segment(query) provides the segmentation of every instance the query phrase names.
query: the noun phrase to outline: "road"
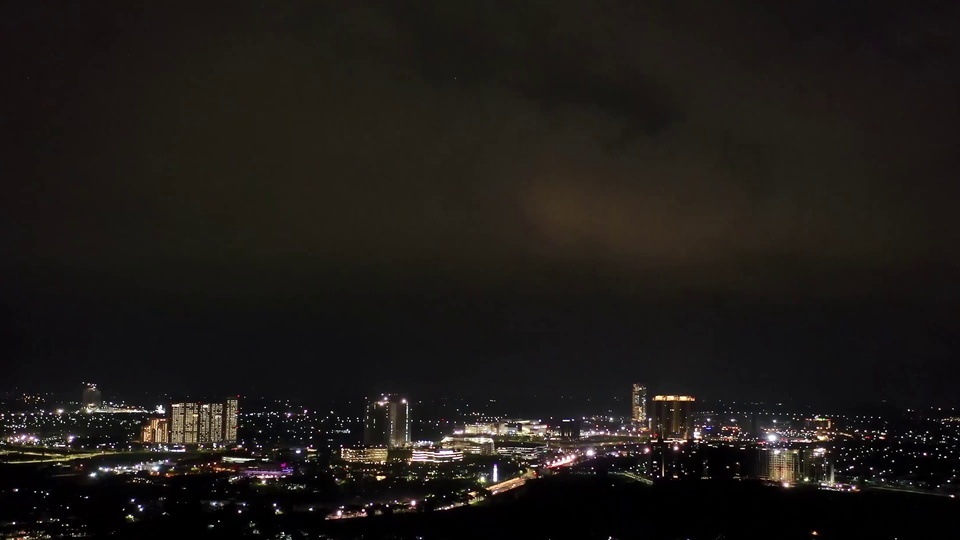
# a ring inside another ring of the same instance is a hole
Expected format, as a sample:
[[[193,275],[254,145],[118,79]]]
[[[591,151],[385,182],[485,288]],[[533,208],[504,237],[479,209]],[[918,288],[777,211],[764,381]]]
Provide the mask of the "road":
[[[4,461],[4,463],[13,464],[25,464],[48,463],[55,463],[81,459],[85,459],[104,456],[110,454],[103,452],[97,453],[75,454],[54,456],[52,457],[49,456],[36,459],[22,460]],[[41,454],[32,454],[36,456]]]
[[[16,447],[4,444],[0,449],[0,463],[19,464],[42,463],[52,463],[106,456],[136,456],[141,455],[146,457],[153,456],[167,455],[183,457],[183,453],[160,452],[149,450],[136,450],[132,451],[111,449],[89,450],[79,450],[59,448],[49,448],[32,446]],[[199,453],[217,453],[213,451]],[[20,459],[18,458],[30,458],[34,459]]]
[[[117,453],[119,452],[113,451],[73,452],[66,452],[62,449],[52,448],[30,447],[19,447],[12,449],[7,445],[4,450],[0,451],[0,456],[4,456],[10,458],[14,458],[30,456],[36,456],[36,459],[10,459],[6,460],[0,457],[0,462],[12,464],[50,463],[97,457]]]
[[[933,490],[926,490],[919,488],[900,487],[873,485],[866,485],[863,490],[878,491],[886,491],[925,495],[955,498],[952,494],[932,491]]]
[[[634,473],[623,471],[612,473],[629,479],[633,481],[639,482],[648,485],[653,485],[653,481],[650,479]]]
[[[529,471],[522,476],[506,480],[497,484],[492,485],[487,488],[491,495],[494,495],[515,489],[524,485],[527,481],[536,477],[536,472]],[[568,454],[544,465],[545,469],[553,469],[570,466],[577,461],[578,457],[576,454]]]
[[[529,479],[535,478],[535,474],[532,472],[528,472],[521,476],[514,478],[492,485],[487,488],[492,496],[523,486]]]

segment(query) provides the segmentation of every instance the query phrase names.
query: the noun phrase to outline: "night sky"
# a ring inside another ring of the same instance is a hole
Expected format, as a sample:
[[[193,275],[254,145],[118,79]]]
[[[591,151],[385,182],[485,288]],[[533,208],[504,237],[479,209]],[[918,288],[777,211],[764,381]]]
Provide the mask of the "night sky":
[[[960,3],[848,1],[769,1],[294,2],[48,2],[30,0],[0,6],[0,332],[0,386],[54,391],[97,380],[107,396],[137,392],[235,392],[318,397],[402,390],[414,395],[627,395],[631,381],[646,382],[654,393],[688,392],[709,398],[787,400],[829,404],[886,399],[903,405],[953,402],[960,373],[960,181]]]

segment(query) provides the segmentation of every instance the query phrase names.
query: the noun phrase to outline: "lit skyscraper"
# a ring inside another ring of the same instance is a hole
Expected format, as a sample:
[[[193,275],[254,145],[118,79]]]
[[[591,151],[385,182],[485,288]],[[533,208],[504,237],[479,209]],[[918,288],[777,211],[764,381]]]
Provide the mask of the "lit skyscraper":
[[[151,418],[142,428],[141,441],[146,444],[165,444],[169,443],[169,421],[165,418]]]
[[[647,408],[647,390],[646,386],[635,382],[632,386],[631,403],[631,417],[633,422],[640,425],[644,428],[649,427],[649,420]]]
[[[174,444],[215,444],[237,442],[238,411],[238,399],[232,397],[221,403],[201,403],[193,402],[173,403],[170,408],[170,442]]]
[[[795,449],[775,449],[765,452],[767,455],[766,473],[765,477],[770,480],[785,483],[795,483],[799,478],[799,474],[801,467],[800,451]]]
[[[224,442],[229,443],[234,443],[238,441],[237,431],[238,429],[238,413],[239,407],[237,398],[228,398],[225,403],[224,418]]]
[[[220,403],[200,404],[198,436],[198,443],[203,444],[223,442],[224,436],[224,404]]]
[[[696,399],[690,396],[670,395],[658,395],[653,397],[652,402],[653,413],[652,418],[652,429],[655,436],[660,440],[680,439],[685,440],[693,438],[692,414],[692,406]]]
[[[410,444],[410,430],[409,405],[407,399],[399,396],[384,396],[380,400],[368,403],[364,421],[364,444],[371,446],[405,447]]]
[[[199,410],[198,403],[187,402],[185,403],[172,403],[170,409],[171,413],[170,422],[170,442],[174,444],[197,444],[199,436]]]

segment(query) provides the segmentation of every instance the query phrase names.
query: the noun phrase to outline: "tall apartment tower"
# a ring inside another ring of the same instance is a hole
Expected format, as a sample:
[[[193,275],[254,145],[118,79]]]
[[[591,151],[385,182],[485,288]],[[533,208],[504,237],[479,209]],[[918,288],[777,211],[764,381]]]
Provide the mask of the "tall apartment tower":
[[[647,389],[645,385],[637,383],[632,384],[631,403],[631,418],[634,423],[640,425],[644,428],[649,427],[649,418],[647,408]]]
[[[652,430],[658,440],[687,440],[693,438],[693,425],[692,408],[695,398],[691,396],[675,395],[657,395],[652,398]]]
[[[371,402],[367,405],[364,421],[364,444],[370,446],[405,447],[411,443],[410,432],[409,405],[406,398],[393,395],[386,395],[379,400]]]
[[[169,443],[169,421],[165,418],[151,418],[142,426],[141,435],[141,441],[145,444],[165,444]]]
[[[198,435],[198,443],[203,444],[223,442],[224,426],[224,403],[205,403],[200,405]]]
[[[185,402],[183,403],[172,403],[170,409],[170,442],[174,444],[181,444],[186,445],[199,443],[199,404],[192,402]]]
[[[238,419],[239,407],[238,398],[229,398],[225,401],[224,416],[224,442],[229,443],[234,443],[238,441],[237,430],[238,432]]]
[[[172,403],[170,409],[170,443],[187,445],[198,444],[216,444],[233,443],[237,441],[238,414],[238,399],[230,398],[223,402],[207,403],[192,402]]]

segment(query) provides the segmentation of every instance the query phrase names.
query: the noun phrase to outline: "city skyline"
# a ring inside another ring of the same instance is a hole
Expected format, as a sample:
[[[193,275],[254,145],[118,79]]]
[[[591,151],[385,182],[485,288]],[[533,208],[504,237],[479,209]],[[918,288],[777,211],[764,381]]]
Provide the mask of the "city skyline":
[[[960,2],[731,0],[714,2],[552,0],[548,2],[239,0],[224,2],[0,2],[0,175],[6,187],[0,201],[0,538],[359,540],[576,539],[904,538],[944,536],[960,504],[960,230]]]
[[[452,519],[465,530],[480,527],[491,510],[516,506],[523,516],[531,515],[525,504],[552,492],[551,508],[577,517],[547,530],[547,522],[537,521],[522,536],[533,538],[584,537],[571,531],[588,530],[598,537],[653,538],[699,537],[693,532],[711,530],[704,538],[776,531],[794,538],[862,536],[883,503],[924,509],[907,518],[901,509],[892,523],[874,524],[874,529],[908,538],[922,526],[941,529],[953,514],[960,487],[956,464],[960,416],[956,408],[821,416],[794,407],[705,404],[691,396],[655,394],[650,399],[657,433],[638,429],[630,408],[617,418],[607,415],[547,419],[479,416],[458,401],[414,419],[416,440],[387,445],[356,444],[365,431],[363,417],[346,418],[329,408],[311,410],[288,399],[250,401],[241,408],[239,437],[233,442],[173,442],[167,419],[152,412],[110,406],[66,410],[38,395],[7,396],[0,404],[0,528],[20,534],[55,532],[72,537],[155,537],[183,534],[225,538],[262,537],[262,530],[315,532],[304,537],[393,538],[405,527],[423,538],[446,538],[450,527],[426,525]],[[597,508],[660,508],[675,517],[677,495],[687,500],[704,490],[708,494],[684,520],[637,521],[632,513],[613,519],[585,513]],[[514,535],[530,520],[511,520],[473,536]],[[390,416],[386,404],[404,404],[404,398],[394,394],[370,402],[386,421]],[[176,403],[173,408],[191,406],[201,426],[203,403]],[[730,518],[730,508],[737,504],[749,512],[746,519]],[[584,501],[565,507],[562,501],[585,490]],[[357,533],[344,535],[340,520],[355,522]],[[711,515],[705,512],[718,497],[726,502]],[[772,500],[770,510],[758,512],[758,502]],[[319,536],[315,531],[328,529],[342,533]],[[784,513],[799,503],[804,505],[791,516]],[[382,535],[372,533],[379,523],[385,525]],[[419,514],[396,520],[393,514]],[[456,510],[469,506],[469,515]]]
[[[663,425],[682,424],[689,420],[692,409],[734,406],[746,410],[762,409],[804,411],[813,419],[823,415],[838,414],[889,414],[894,411],[915,410],[925,406],[914,403],[903,406],[883,400],[838,405],[808,400],[788,400],[758,401],[723,392],[709,398],[697,397],[676,393],[676,389],[632,383],[600,394],[579,394],[555,395],[529,394],[506,399],[491,399],[491,394],[453,395],[446,392],[418,394],[411,401],[406,393],[381,392],[378,399],[357,395],[295,396],[291,395],[237,394],[219,402],[215,399],[188,399],[156,394],[143,394],[138,398],[119,400],[105,399],[101,409],[90,408],[62,393],[54,392],[0,393],[0,398],[18,400],[27,397],[58,405],[61,411],[70,409],[70,405],[80,405],[79,412],[129,413],[152,413],[157,417],[171,421],[173,405],[195,405],[198,421],[203,407],[219,406],[217,414],[224,416],[216,432],[237,432],[236,420],[239,404],[244,401],[255,404],[286,403],[288,408],[306,407],[305,411],[334,408],[365,423],[360,441],[373,446],[407,446],[411,441],[411,422],[447,409],[470,412],[476,418],[537,418],[545,422],[558,422],[562,419],[585,417],[599,414],[629,422],[633,430],[655,436]],[[685,412],[676,417],[671,406],[669,415],[658,403],[674,401],[689,402]],[[638,397],[646,396],[646,421],[638,422],[636,418]],[[670,429],[673,438],[683,439],[693,433],[687,425],[682,429]],[[384,409],[380,415],[371,412],[393,403],[404,411]],[[95,385],[85,382],[84,389]],[[194,432],[202,429],[198,422]],[[658,393],[674,390],[673,394]],[[227,419],[234,419],[228,426]]]
[[[521,394],[494,388],[476,392],[456,392],[449,389],[423,388],[414,393],[418,398],[410,403],[415,408],[421,404],[450,400],[461,400],[480,404],[488,402],[498,408],[518,409],[526,414],[549,415],[551,410],[560,416],[585,412],[610,411],[631,419],[635,413],[633,384],[621,382],[607,387],[594,387],[588,388],[574,386],[551,393],[528,391]],[[166,410],[171,403],[188,401],[203,402],[216,401],[218,395],[234,393],[239,398],[293,400],[305,404],[322,407],[330,403],[353,403],[358,411],[362,411],[370,401],[364,396],[375,395],[389,396],[390,392],[365,391],[359,392],[344,389],[319,396],[309,391],[263,392],[255,388],[242,391],[235,387],[219,391],[182,392],[171,394],[163,389],[134,391],[107,387],[102,402],[148,408],[161,407]],[[899,408],[942,407],[956,407],[954,399],[932,400],[890,399],[882,398],[866,401],[856,399],[826,399],[816,394],[789,396],[765,394],[739,394],[725,388],[707,387],[706,391],[697,394],[697,400],[715,403],[733,403],[776,405],[786,405],[824,411],[844,411]],[[42,395],[61,404],[79,403],[83,400],[73,398],[81,387],[75,384],[64,387],[0,387],[0,392],[14,397],[23,393]],[[650,417],[653,394],[671,392],[677,395],[693,394],[688,384],[671,385],[658,384],[641,387],[647,390],[647,410]]]

